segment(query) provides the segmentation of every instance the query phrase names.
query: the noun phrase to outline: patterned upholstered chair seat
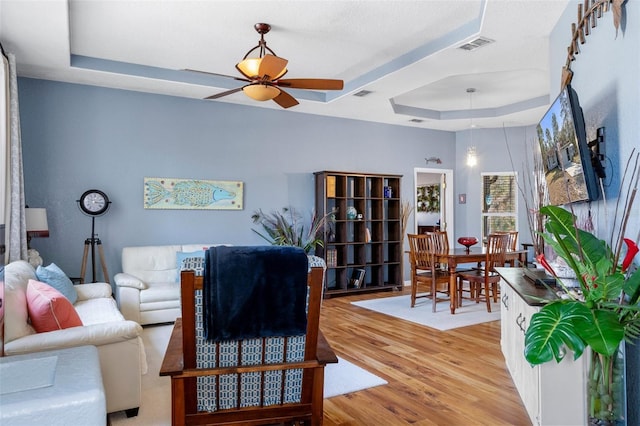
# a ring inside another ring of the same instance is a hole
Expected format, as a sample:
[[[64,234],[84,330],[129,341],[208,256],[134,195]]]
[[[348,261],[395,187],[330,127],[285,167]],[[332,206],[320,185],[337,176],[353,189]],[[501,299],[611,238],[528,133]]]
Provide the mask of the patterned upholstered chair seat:
[[[208,278],[196,277],[192,271],[182,271],[181,276],[182,298],[182,317],[176,323],[160,373],[172,377],[172,424],[191,424],[204,421],[217,424],[233,424],[238,421],[248,425],[279,423],[286,421],[303,421],[309,424],[322,424],[322,412],[324,367],[328,363],[338,361],[318,328],[325,265],[321,258],[309,257],[307,285],[302,296],[306,317],[305,333],[284,336],[252,337],[231,340],[206,338],[207,317],[206,301],[208,297],[202,283]]]

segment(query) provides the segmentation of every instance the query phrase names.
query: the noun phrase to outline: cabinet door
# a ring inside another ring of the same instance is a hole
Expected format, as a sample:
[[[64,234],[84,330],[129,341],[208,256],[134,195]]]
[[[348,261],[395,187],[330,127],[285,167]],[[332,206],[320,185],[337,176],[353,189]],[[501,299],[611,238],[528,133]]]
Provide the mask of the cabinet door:
[[[515,321],[515,317],[513,314],[513,304],[515,293],[513,289],[509,285],[502,281],[500,293],[501,295],[501,347],[507,367],[512,376],[515,376],[514,364],[513,337]]]
[[[586,380],[587,370],[586,365],[588,357],[587,350],[578,360],[573,361],[573,354],[569,352],[559,364],[553,361],[540,365],[540,425],[558,425],[577,426],[587,424],[586,391]]]
[[[529,415],[533,425],[540,425],[540,366],[533,366],[529,364],[524,355],[525,339],[525,333],[530,321],[531,317],[539,309],[530,306],[519,297],[517,299],[517,308],[518,314],[516,320],[516,327],[514,339],[514,349],[517,361],[515,367],[519,372],[519,379],[522,384],[521,397]]]
[[[584,362],[584,356],[574,362],[572,353],[568,353],[560,363],[552,361],[536,366],[532,368],[524,358],[524,334],[522,334],[522,347],[521,358],[523,362],[522,368],[525,373],[523,380],[527,382],[536,383],[535,389],[527,389],[523,402],[527,408],[536,411],[529,411],[530,415],[536,413],[534,424],[543,425],[552,425],[577,426],[586,424],[586,407],[585,382],[586,372]],[[526,331],[532,316],[541,308],[529,306],[522,300],[523,327]]]

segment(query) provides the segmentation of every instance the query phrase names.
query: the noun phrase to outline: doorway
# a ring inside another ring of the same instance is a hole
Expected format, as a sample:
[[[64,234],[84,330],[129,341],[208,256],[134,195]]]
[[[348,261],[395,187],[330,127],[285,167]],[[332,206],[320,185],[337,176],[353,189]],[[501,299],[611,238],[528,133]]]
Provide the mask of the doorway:
[[[453,198],[453,169],[448,169],[414,168],[414,220],[415,232],[418,233],[419,229],[432,229],[437,228],[447,231],[449,242],[449,246],[453,248],[454,225]]]

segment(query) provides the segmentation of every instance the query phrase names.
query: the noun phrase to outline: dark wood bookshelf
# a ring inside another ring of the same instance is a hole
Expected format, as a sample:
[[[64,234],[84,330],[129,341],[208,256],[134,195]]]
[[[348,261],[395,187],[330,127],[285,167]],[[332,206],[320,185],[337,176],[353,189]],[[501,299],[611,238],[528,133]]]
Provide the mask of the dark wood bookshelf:
[[[329,297],[364,292],[387,290],[401,287],[402,238],[401,233],[401,202],[400,193],[401,175],[321,171],[315,173],[315,210],[319,215],[333,214],[334,219],[323,232],[323,247],[316,247],[316,254],[325,259],[327,266],[324,296]],[[357,286],[350,285],[353,272],[359,269],[365,270],[363,281]]]

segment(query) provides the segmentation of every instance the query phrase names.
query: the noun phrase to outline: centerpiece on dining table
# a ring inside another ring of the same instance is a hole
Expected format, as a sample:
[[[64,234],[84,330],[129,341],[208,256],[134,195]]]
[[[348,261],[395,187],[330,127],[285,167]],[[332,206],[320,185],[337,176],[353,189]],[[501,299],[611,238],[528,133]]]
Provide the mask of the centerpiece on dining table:
[[[459,237],[457,241],[466,248],[466,252],[469,253],[470,249],[470,247],[478,243],[478,241],[476,237]]]

